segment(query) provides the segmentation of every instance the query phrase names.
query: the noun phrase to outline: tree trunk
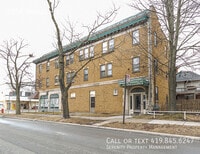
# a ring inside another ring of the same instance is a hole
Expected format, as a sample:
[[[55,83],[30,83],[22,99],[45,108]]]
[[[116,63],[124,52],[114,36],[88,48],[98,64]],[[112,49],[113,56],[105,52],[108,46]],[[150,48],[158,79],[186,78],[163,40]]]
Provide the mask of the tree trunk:
[[[16,91],[16,113],[17,115],[21,114],[21,110],[20,97],[20,91],[18,88]]]
[[[176,55],[174,54],[175,50],[176,49],[171,49],[174,51],[171,54],[173,55],[170,57],[169,66],[169,72],[168,70],[169,74],[168,80],[169,90],[169,103],[168,101],[169,106],[169,110],[174,111],[176,111]]]
[[[66,118],[70,118],[69,112],[68,101],[68,91],[64,90],[65,91],[61,91],[61,99],[63,110],[63,118],[68,119]]]
[[[70,118],[69,114],[68,99],[68,91],[69,87],[68,90],[65,86],[65,78],[64,63],[64,57],[63,52],[60,52],[59,55],[59,79],[61,94],[61,98],[63,113],[63,118]]]

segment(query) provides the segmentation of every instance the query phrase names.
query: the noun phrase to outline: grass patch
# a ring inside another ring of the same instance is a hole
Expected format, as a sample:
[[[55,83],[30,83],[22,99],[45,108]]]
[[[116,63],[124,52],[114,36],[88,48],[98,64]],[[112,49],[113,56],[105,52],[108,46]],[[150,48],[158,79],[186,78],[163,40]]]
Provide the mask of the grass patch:
[[[56,122],[71,123],[79,124],[84,125],[91,125],[97,123],[103,122],[103,120],[93,120],[89,119],[77,118],[73,118],[73,117],[68,119],[64,119],[64,118],[60,116],[55,116],[57,115],[53,116],[51,115],[47,116],[49,115],[44,116],[44,114],[23,114],[19,115],[9,114],[10,115],[6,115],[6,117],[23,118],[35,120],[53,121]]]
[[[110,127],[126,129],[140,130],[144,131],[148,131],[162,133],[175,134],[191,136],[195,136],[200,137],[200,131],[199,127],[192,126],[188,126],[172,125],[162,125],[156,124],[138,123],[126,123],[124,124],[120,122],[116,122],[112,123],[106,124],[103,126]]]

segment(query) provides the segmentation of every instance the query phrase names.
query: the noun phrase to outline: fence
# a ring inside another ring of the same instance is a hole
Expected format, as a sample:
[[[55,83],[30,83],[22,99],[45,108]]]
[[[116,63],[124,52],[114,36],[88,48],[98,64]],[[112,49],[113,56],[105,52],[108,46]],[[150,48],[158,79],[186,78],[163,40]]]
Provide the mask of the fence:
[[[177,120],[185,120],[196,121],[200,122],[200,112],[184,111],[150,111],[148,112],[147,113],[147,114],[152,115],[154,119],[159,117],[159,118],[163,117],[162,118],[166,119],[166,115],[168,115],[167,118],[171,118],[169,117],[173,118],[172,117]]]
[[[189,111],[200,112],[200,99],[192,100],[194,99],[190,100],[189,99],[187,100],[177,100],[176,103],[176,107],[177,111]]]

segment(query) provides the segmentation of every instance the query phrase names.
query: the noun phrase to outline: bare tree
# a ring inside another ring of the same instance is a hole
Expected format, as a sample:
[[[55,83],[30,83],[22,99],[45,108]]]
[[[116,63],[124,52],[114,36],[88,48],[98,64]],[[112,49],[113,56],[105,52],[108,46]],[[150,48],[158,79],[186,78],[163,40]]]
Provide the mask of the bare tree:
[[[99,13],[97,16],[97,18],[92,25],[93,26],[84,26],[87,30],[87,36],[81,39],[80,40],[79,34],[75,32],[74,27],[72,23],[68,22],[68,26],[65,26],[65,32],[69,34],[69,35],[64,34],[66,33],[61,33],[61,31],[55,16],[55,10],[59,4],[59,0],[47,0],[51,17],[52,20],[56,30],[56,39],[57,43],[56,44],[58,53],[59,67],[59,82],[61,93],[61,99],[63,111],[63,118],[70,118],[69,112],[68,99],[68,91],[72,84],[73,79],[75,78],[79,71],[80,71],[90,62],[96,58],[102,57],[100,55],[93,58],[90,58],[79,66],[78,67],[71,78],[70,83],[69,81],[66,85],[65,81],[64,60],[65,53],[65,49],[62,42],[64,37],[68,42],[68,43],[72,43],[76,42],[76,46],[73,47],[69,53],[69,54],[73,54],[77,49],[88,43],[90,38],[98,28],[102,26],[111,22],[114,18],[117,10],[115,7],[110,11],[103,15]]]
[[[16,39],[11,39],[8,41],[4,41],[3,45],[0,46],[0,58],[5,62],[6,70],[8,77],[8,82],[7,82],[12,89],[15,90],[16,94],[16,114],[21,114],[20,107],[20,89],[28,83],[28,81],[31,81],[31,73],[29,72],[30,70],[30,63],[31,65],[32,61],[30,61],[33,56],[32,54],[23,53],[22,50],[23,50],[28,46],[23,39],[15,40]]]
[[[160,21],[163,31],[166,35],[168,43],[168,75],[169,97],[169,110],[176,110],[176,74],[177,68],[185,66],[194,67],[200,64],[199,58],[200,46],[199,33],[200,35],[200,1],[190,0],[191,1],[185,0],[147,0],[149,1],[141,0],[134,0],[131,5],[135,9],[142,10],[146,9],[147,10],[153,5]],[[151,11],[153,10],[148,10]]]

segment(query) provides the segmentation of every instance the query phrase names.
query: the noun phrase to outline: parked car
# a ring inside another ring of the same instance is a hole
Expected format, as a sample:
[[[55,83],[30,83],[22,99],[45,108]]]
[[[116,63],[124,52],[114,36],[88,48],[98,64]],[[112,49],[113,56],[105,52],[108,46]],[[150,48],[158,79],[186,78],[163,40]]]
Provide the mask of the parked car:
[[[4,113],[4,104],[2,103],[0,103],[0,113]]]

